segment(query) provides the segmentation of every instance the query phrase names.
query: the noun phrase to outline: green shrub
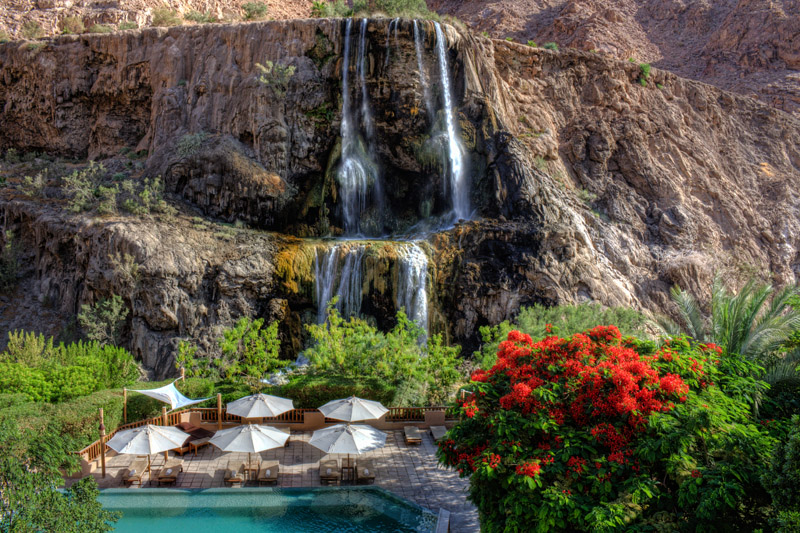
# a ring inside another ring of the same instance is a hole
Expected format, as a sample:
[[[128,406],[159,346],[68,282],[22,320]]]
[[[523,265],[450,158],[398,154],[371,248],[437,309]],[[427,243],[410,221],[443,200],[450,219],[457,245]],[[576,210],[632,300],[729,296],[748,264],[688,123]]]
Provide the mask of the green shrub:
[[[244,20],[260,20],[266,17],[268,12],[268,5],[262,2],[248,2],[241,5],[244,12]]]
[[[32,20],[25,22],[22,26],[21,33],[23,38],[27,40],[35,40],[39,39],[43,37],[45,33],[43,29],[38,22]]]
[[[559,49],[557,43],[553,42],[548,42],[543,45],[543,48],[550,50],[558,51]]]
[[[19,264],[19,248],[12,231],[5,231],[3,235],[4,239],[4,243],[0,251],[0,289],[6,291],[16,285],[18,276]]]
[[[188,157],[193,155],[198,152],[202,144],[208,136],[208,134],[204,132],[199,132],[192,134],[184,134],[179,140],[177,144],[177,152],[180,157]]]
[[[125,30],[138,29],[138,25],[136,22],[130,21],[124,21],[119,24],[119,30]]]
[[[59,26],[63,34],[80,34],[84,33],[85,29],[84,23],[80,17],[74,16],[65,17],[60,23]]]
[[[194,10],[192,10],[185,15],[184,14],[184,19],[193,22],[200,24],[211,23],[217,22],[217,18],[209,12],[201,12]]]
[[[182,18],[178,12],[167,8],[159,8],[152,11],[152,26],[161,27],[177,26],[182,24]]]
[[[122,341],[122,331],[128,311],[124,301],[120,296],[114,295],[109,299],[103,299],[92,305],[85,304],[81,306],[81,311],[78,315],[78,320],[88,339],[105,344],[120,345]]]
[[[108,25],[100,24],[95,24],[89,28],[88,33],[103,34],[113,33],[116,30],[112,26]]]
[[[290,382],[280,388],[280,395],[292,399],[296,408],[318,408],[331,400],[355,396],[378,401],[387,406],[392,405],[395,393],[395,388],[376,378],[364,379],[357,379],[334,375],[303,375],[292,378]]]
[[[266,61],[264,65],[256,62],[256,68],[258,72],[257,80],[271,89],[276,97],[281,98],[287,93],[289,83],[296,70],[295,65],[275,64],[271,61]]]

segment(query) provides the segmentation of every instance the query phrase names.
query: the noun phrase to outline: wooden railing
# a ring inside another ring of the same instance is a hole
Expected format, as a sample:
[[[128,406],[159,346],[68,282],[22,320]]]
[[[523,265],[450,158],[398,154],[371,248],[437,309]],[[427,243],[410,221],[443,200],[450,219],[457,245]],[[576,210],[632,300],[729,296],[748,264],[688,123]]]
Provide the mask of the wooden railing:
[[[455,419],[457,411],[444,407],[391,407],[385,418],[385,422],[424,422],[426,412],[439,411],[445,411],[447,420]],[[78,455],[82,456],[89,462],[93,461],[100,456],[103,447],[117,432],[150,424],[155,425],[164,425],[164,414],[155,417],[121,425],[104,437],[94,442],[77,452]],[[202,423],[218,423],[218,408],[188,408],[166,414],[167,425],[173,426],[180,423],[183,413],[200,413]],[[304,422],[305,413],[320,412],[316,409],[295,409],[276,417],[263,418],[263,423],[295,423],[300,424]],[[242,417],[223,412],[222,416],[224,424],[242,424]],[[340,420],[325,418],[325,423],[341,423]]]

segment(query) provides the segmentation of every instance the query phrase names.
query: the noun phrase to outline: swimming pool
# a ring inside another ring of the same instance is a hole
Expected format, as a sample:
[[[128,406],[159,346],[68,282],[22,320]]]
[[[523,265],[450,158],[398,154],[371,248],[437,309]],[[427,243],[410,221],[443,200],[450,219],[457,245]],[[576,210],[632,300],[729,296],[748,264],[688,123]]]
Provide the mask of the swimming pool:
[[[436,515],[427,510],[377,487],[349,488],[331,488],[305,489],[253,488],[188,490],[176,489],[109,489],[101,491],[99,500],[106,509],[122,511],[123,515],[114,530],[121,533],[194,533],[243,531],[257,533],[343,532],[350,533],[427,533],[435,531]]]

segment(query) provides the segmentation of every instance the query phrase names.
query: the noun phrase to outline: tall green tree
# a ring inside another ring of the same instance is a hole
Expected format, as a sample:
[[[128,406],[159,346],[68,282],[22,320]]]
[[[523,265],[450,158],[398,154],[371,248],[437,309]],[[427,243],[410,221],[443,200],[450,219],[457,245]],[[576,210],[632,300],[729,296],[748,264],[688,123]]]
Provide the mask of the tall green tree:
[[[71,533],[91,533],[113,531],[112,524],[118,520],[119,514],[104,510],[97,500],[99,493],[96,482],[90,477],[79,481],[63,492],[57,489],[63,480],[58,468],[75,469],[75,458],[67,453],[69,442],[58,435],[50,435],[46,438],[27,435],[21,431],[14,421],[4,420],[0,422],[0,509],[0,531],[7,533],[29,533],[48,532]]]

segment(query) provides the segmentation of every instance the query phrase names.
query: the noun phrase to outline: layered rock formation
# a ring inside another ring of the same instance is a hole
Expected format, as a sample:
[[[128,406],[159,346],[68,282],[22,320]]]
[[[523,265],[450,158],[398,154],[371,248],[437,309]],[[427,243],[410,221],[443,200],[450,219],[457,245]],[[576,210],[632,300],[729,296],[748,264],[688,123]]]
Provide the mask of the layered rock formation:
[[[470,348],[476,344],[478,327],[512,317],[520,305],[591,300],[662,311],[672,283],[703,291],[713,271],[768,272],[776,283],[795,282],[800,267],[797,187],[800,183],[800,121],[752,100],[655,69],[643,83],[638,65],[587,52],[546,50],[473,36],[444,27],[460,136],[466,157],[474,219],[436,232],[436,223],[449,209],[444,167],[427,147],[444,112],[426,113],[426,91],[420,77],[412,21],[371,20],[364,26],[364,86],[350,86],[352,97],[368,102],[374,124],[374,156],[380,164],[386,202],[363,212],[378,234],[418,240],[427,252],[429,327]],[[219,221],[244,220],[256,229],[221,236],[215,227],[189,228],[188,216],[155,224],[129,217],[103,218],[69,215],[60,206],[26,199],[7,190],[0,192],[3,228],[15,229],[25,242],[35,290],[69,314],[80,305],[114,293],[124,293],[132,305],[131,346],[159,376],[167,373],[177,337],[201,337],[210,350],[219,327],[242,314],[281,319],[287,351],[300,348],[301,322],[317,319],[314,265],[319,251],[335,244],[317,239],[345,232],[339,178],[342,71],[346,23],[339,19],[147,30],[110,36],[62,37],[35,51],[14,44],[0,45],[0,149],[43,150],[68,156],[107,158],[125,148],[148,151],[146,175],[164,174],[169,189],[185,205]],[[406,243],[389,239],[365,251],[361,310],[386,328],[400,303],[402,260]],[[134,253],[145,275],[135,290],[124,291],[108,266],[108,255],[116,251]],[[256,62],[296,66],[284,95],[256,81]],[[422,23],[422,70],[431,77],[437,68],[434,27]],[[360,35],[354,31],[350,42],[354,52]]]

